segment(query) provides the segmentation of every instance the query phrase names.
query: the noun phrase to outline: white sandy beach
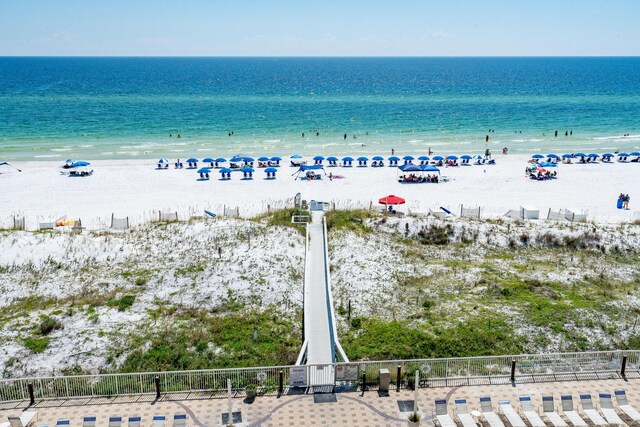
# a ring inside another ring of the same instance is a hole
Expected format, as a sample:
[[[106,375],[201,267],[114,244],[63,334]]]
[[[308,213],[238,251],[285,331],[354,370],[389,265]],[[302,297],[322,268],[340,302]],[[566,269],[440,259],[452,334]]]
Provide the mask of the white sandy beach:
[[[92,162],[93,175],[85,178],[71,178],[60,174],[60,164],[52,162],[27,162],[15,164],[22,172],[4,168],[0,177],[0,227],[11,227],[13,215],[26,217],[26,229],[37,229],[38,222],[55,220],[63,216],[82,219],[83,226],[93,230],[108,226],[112,212],[117,217],[128,217],[134,225],[157,217],[159,211],[177,211],[180,219],[203,214],[204,208],[220,214],[224,206],[240,208],[240,216],[246,217],[265,212],[268,206],[279,208],[291,205],[291,198],[300,191],[303,199],[334,202],[337,208],[377,206],[377,199],[392,193],[405,198],[408,202],[400,209],[426,213],[431,208],[445,207],[456,212],[462,203],[465,207],[482,207],[482,217],[498,217],[523,205],[539,208],[543,217],[549,208],[557,210],[566,208],[587,211],[589,220],[601,222],[620,222],[638,219],[637,197],[640,193],[640,163],[585,164],[559,165],[557,180],[538,182],[524,178],[524,171],[529,155],[497,155],[497,165],[442,168],[442,176],[450,177],[450,181],[436,184],[401,184],[397,182],[398,168],[326,167],[326,171],[345,178],[331,181],[326,176],[320,181],[307,182],[291,177],[295,170],[285,158],[275,180],[266,180],[263,169],[256,169],[253,181],[242,181],[240,173],[233,173],[231,181],[220,181],[218,171],[213,169],[211,181],[198,181],[196,170],[155,170],[156,162],[152,160],[116,160]],[[616,199],[621,192],[631,195],[630,211],[616,209]]]

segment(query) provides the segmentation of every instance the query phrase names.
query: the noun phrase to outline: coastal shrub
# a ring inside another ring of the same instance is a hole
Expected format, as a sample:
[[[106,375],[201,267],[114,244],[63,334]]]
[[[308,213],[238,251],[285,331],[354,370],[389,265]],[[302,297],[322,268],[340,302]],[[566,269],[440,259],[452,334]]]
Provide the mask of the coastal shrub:
[[[449,243],[450,236],[454,235],[453,234],[453,228],[451,224],[448,224],[441,226],[433,224],[428,227],[423,228],[418,232],[418,236],[419,240],[422,244],[429,245],[445,245]]]
[[[32,337],[24,339],[23,342],[24,346],[32,352],[32,353],[37,354],[44,352],[48,347],[50,342],[50,338],[46,336],[42,337]]]
[[[49,334],[53,331],[63,329],[63,325],[58,319],[52,318],[48,316],[44,316],[41,321],[38,328],[41,335],[45,336]]]
[[[372,232],[372,228],[367,225],[367,221],[380,215],[376,212],[367,210],[358,209],[354,210],[335,210],[327,212],[325,215],[328,231],[345,229],[351,231],[361,234],[369,233]]]
[[[293,208],[289,209],[283,209],[269,212],[271,213],[262,214],[252,219],[259,222],[266,221],[269,226],[279,226],[292,228],[304,236],[305,232],[305,224],[301,223],[292,223],[292,216],[310,215],[309,211],[297,208]]]
[[[119,299],[113,299],[107,302],[107,306],[113,308],[117,308],[119,312],[123,312],[130,308],[133,304],[135,300],[135,295],[125,295]]]

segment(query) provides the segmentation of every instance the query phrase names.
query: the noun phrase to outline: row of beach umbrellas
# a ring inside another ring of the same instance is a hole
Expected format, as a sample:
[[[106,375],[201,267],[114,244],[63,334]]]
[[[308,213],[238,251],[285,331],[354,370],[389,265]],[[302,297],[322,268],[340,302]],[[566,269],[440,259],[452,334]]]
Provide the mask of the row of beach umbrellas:
[[[636,156],[640,157],[640,152],[635,151],[630,153],[622,152],[616,154],[608,153],[604,153],[601,155],[595,153],[591,153],[587,154],[581,152],[575,153],[571,153],[563,154],[559,156],[553,153],[545,155],[539,154],[535,154],[531,157],[534,159],[555,159],[580,158],[582,157],[587,158],[603,158],[624,157],[630,157]]]

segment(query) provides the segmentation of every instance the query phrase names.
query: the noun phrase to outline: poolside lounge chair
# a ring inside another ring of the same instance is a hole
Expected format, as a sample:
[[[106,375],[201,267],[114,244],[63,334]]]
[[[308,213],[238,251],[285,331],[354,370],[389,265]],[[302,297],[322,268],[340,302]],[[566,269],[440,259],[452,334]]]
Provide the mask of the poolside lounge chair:
[[[618,415],[613,407],[613,404],[611,394],[607,393],[599,393],[600,405],[600,409],[606,420],[610,425],[627,425]]]
[[[597,409],[594,405],[590,394],[581,394],[580,397],[583,412],[585,413],[592,423],[596,426],[607,426],[608,424],[606,420],[601,416]]]
[[[532,427],[546,427],[546,425],[540,417],[534,408],[530,396],[520,396],[519,399],[521,407],[521,411],[525,418],[528,420]]]
[[[139,416],[135,416],[133,417],[129,417],[128,422],[128,427],[140,427],[141,425],[141,417]]]
[[[70,420],[66,419],[68,420],[58,420],[56,423],[56,427],[69,427],[70,425]]]
[[[122,417],[120,416],[110,416],[109,419],[108,427],[121,427],[122,423]]]
[[[571,395],[562,395],[561,398],[563,413],[572,425],[576,427],[586,427],[587,425],[586,421],[582,417],[575,409],[573,404],[573,400]]]
[[[186,426],[187,418],[187,414],[181,413],[179,414],[175,414],[173,418],[173,427],[184,427]]]
[[[83,418],[83,422],[82,427],[95,427],[96,425],[96,416],[86,416]]]
[[[447,411],[447,401],[443,399],[444,400],[435,400],[435,414],[436,420],[438,425],[442,427],[457,427],[457,425],[453,419],[449,415]]]
[[[505,427],[504,424],[498,415],[494,411],[492,405],[491,399],[488,395],[484,397],[480,397],[480,411],[483,416],[490,427]]]
[[[542,396],[543,406],[543,414],[549,421],[554,427],[567,427],[567,424],[557,412],[556,413],[553,396]]]
[[[512,427],[526,427],[525,423],[508,401],[499,401],[499,407],[503,414],[506,418],[509,423]]]
[[[477,424],[468,410],[467,403],[466,399],[455,399],[455,412],[457,416],[458,420],[459,420],[463,427],[477,427]]]
[[[155,415],[154,417],[153,415],[151,427],[164,427],[166,419],[166,416],[162,415]]]
[[[640,421],[640,413],[632,406],[628,402],[625,391],[621,389],[622,390],[615,390],[614,392],[618,406],[623,413],[633,422],[637,422]]]
[[[34,423],[38,412],[32,411],[27,411],[16,417],[17,416],[8,417],[8,423],[5,423],[13,427],[28,427]]]

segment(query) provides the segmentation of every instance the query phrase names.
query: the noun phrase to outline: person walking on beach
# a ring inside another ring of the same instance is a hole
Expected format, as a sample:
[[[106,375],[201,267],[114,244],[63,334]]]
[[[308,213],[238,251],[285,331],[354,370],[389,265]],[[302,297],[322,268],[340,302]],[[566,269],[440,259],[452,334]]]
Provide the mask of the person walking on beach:
[[[628,210],[629,210],[629,205],[630,197],[627,193],[623,198],[623,209]]]
[[[485,159],[491,159],[490,149],[489,151],[488,147],[485,151]]]
[[[488,142],[489,140],[489,135],[487,134],[485,138],[485,142]]]

